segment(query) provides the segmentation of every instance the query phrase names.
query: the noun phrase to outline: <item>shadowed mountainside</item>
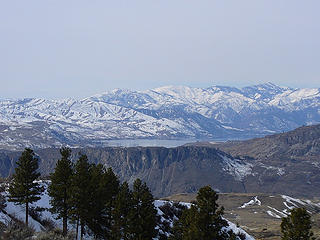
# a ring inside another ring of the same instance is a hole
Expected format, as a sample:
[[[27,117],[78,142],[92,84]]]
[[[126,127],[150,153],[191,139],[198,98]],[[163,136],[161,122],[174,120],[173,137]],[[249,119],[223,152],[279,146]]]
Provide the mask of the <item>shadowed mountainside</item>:
[[[295,160],[293,159],[310,160],[319,160],[320,151],[320,123],[319,125],[307,126],[301,127],[289,132],[285,133],[272,135],[261,138],[258,138],[245,141],[229,141],[225,143],[216,144],[212,145],[233,155],[249,156],[253,158],[261,160],[265,159],[269,161],[278,159]]]
[[[121,179],[132,183],[136,177],[146,181],[155,196],[160,197],[167,196],[178,193],[190,193],[195,192],[204,185],[210,185],[215,189],[221,192],[231,192],[244,193],[257,192],[274,194],[278,193],[292,196],[313,197],[320,197],[320,125],[302,127],[290,132],[242,142],[230,142],[218,144],[198,143],[174,148],[154,147],[133,147],[127,148],[119,147],[73,149],[72,160],[76,161],[79,152],[85,153],[91,162],[100,163],[107,167],[112,167],[114,171]],[[35,150],[40,159],[40,170],[43,175],[48,175],[54,168],[56,160],[60,158],[59,149],[49,149]],[[14,163],[18,158],[21,152],[4,151],[0,153],[0,168],[2,176],[7,176],[13,172]]]
[[[90,161],[96,163],[101,163],[107,167],[112,167],[114,171],[121,179],[132,183],[136,178],[140,178],[146,182],[156,196],[164,196],[182,192],[195,192],[201,187],[205,185],[210,184],[217,190],[225,192],[242,192],[246,190],[241,180],[245,173],[238,173],[232,170],[232,164],[236,164],[244,167],[248,167],[248,163],[233,159],[224,153],[213,148],[201,147],[179,147],[175,148],[153,147],[135,147],[129,148],[109,147],[107,148],[91,148],[81,149],[81,152],[87,154]],[[40,170],[43,175],[48,175],[54,168],[56,160],[60,158],[59,149],[43,149],[35,151],[40,159]],[[6,176],[13,172],[13,164],[19,157],[19,152],[6,152],[1,154],[0,162],[2,166],[10,166],[1,169],[2,176]],[[73,160],[77,160],[79,149],[73,149]],[[226,164],[230,165],[228,169]]]

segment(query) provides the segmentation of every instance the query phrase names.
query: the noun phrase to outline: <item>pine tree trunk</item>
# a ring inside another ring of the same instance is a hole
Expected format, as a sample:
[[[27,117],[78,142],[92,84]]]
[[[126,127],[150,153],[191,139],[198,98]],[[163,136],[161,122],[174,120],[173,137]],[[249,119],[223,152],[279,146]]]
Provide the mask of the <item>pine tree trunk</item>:
[[[67,234],[67,217],[65,217],[67,216],[63,217],[63,236],[66,236]]]
[[[79,218],[77,219],[76,230],[76,240],[78,240],[78,236],[79,224]]]
[[[68,200],[66,200],[67,198],[67,193],[65,189],[64,193],[63,208],[64,208],[63,217],[63,236],[66,236],[67,234],[68,229],[67,228],[68,213],[66,201]]]
[[[28,226],[28,219],[29,207],[28,209],[29,204],[30,203],[26,202],[26,209],[25,213],[26,211],[25,222],[26,226]]]
[[[84,230],[84,226],[82,222],[81,224],[80,228],[81,226],[80,240],[83,240]]]

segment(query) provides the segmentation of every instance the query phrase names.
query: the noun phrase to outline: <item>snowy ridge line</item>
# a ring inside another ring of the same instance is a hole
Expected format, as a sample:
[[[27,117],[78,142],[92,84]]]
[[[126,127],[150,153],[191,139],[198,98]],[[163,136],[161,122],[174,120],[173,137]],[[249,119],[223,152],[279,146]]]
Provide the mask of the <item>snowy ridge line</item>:
[[[18,145],[30,144],[38,145],[42,143],[44,147],[57,146],[65,143],[72,145],[76,144],[103,143],[107,140],[114,139],[132,139],[143,138],[179,139],[193,138],[212,139],[263,136],[267,134],[288,131],[300,126],[320,123],[320,89],[295,89],[277,86],[271,83],[267,83],[238,89],[233,87],[217,86],[206,88],[197,88],[168,86],[144,91],[135,91],[118,89],[79,100],[68,99],[52,100],[34,98],[13,100],[0,100],[0,126],[2,130],[0,134],[0,146],[13,146],[15,141]],[[29,135],[37,136],[33,138]],[[28,139],[33,139],[30,143]]]

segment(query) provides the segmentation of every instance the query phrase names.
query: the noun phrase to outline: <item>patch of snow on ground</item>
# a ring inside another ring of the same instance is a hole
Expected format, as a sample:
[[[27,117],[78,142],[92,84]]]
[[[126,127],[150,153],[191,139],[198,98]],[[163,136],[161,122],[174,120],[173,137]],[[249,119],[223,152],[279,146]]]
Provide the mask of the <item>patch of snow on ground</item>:
[[[289,206],[287,202],[283,202],[284,205],[290,210],[295,208],[296,206],[297,205],[293,206]]]
[[[260,164],[260,166],[269,170],[272,170],[277,172],[277,175],[281,176],[285,174],[285,172],[284,168],[275,167],[273,166],[269,166],[262,164]]]
[[[237,225],[233,223],[227,220],[227,221],[229,225],[226,229],[228,230],[226,231],[231,230],[236,234],[239,234],[240,233],[245,235],[246,236],[245,240],[256,240],[253,237],[248,234],[242,229],[236,226]]]
[[[299,206],[295,203],[298,203],[302,205],[306,205],[306,203],[299,199],[290,197],[285,195],[281,195],[282,198],[286,200],[286,202],[290,203],[291,204],[296,207],[297,207]]]
[[[276,209],[272,207],[269,206],[267,207],[277,213],[283,217],[287,217],[287,214],[283,213],[283,212]]]
[[[24,223],[25,219],[25,209],[24,205],[16,205],[12,202],[7,202],[7,205],[5,209],[7,213],[13,216],[18,219],[22,220]],[[41,224],[33,219],[29,216],[29,226],[33,227],[36,231],[41,231]]]
[[[245,131],[242,129],[236,128],[224,125],[221,126],[226,129],[240,131]]]
[[[41,197],[39,200],[31,204],[30,203],[30,207],[39,207],[44,209],[45,210],[41,212],[41,218],[44,219],[48,219],[53,220],[53,221],[58,227],[62,227],[62,221],[60,220],[55,220],[54,216],[49,210],[50,206],[51,207],[49,202],[50,198],[48,195],[47,191],[48,181],[39,181],[41,186],[42,186],[46,189],[45,190],[40,197]],[[7,205],[5,209],[6,212],[11,215],[19,219],[24,222],[25,220],[25,205],[18,205],[12,202],[6,202]],[[38,232],[42,230],[42,226],[39,222],[35,220],[29,215],[29,225],[34,228]],[[0,215],[0,221],[5,220],[2,222],[7,222],[11,220],[9,216],[2,213]],[[70,225],[70,229],[72,229],[71,223]],[[8,192],[6,192],[7,196]]]
[[[241,206],[238,208],[247,208],[245,207],[253,205],[257,205],[261,206],[261,201],[257,199],[259,198],[256,196],[255,195],[254,199],[250,200],[249,202],[245,203]]]
[[[234,176],[236,180],[241,181],[242,181],[244,177],[251,174],[252,170],[252,164],[245,162],[242,160],[237,159],[233,159],[221,154],[218,155],[223,159],[223,170]]]
[[[278,215],[269,210],[268,209],[267,214],[270,215],[272,217],[279,218],[280,219],[282,218]]]

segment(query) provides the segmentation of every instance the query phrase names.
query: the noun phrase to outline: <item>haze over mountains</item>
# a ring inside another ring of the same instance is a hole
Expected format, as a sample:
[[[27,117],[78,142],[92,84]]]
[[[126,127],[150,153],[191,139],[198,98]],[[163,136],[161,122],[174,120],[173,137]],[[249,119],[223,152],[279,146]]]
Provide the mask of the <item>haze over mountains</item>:
[[[308,125],[320,122],[320,89],[295,89],[277,86],[271,83],[247,87],[241,89],[223,86],[217,86],[206,88],[175,87],[170,86],[144,91],[134,91],[117,89],[80,100],[66,99],[56,100],[36,99],[0,100],[0,149],[21,149],[27,146],[35,148],[51,147],[64,145],[77,146],[105,146],[110,139],[243,139],[291,130],[302,125]]]

